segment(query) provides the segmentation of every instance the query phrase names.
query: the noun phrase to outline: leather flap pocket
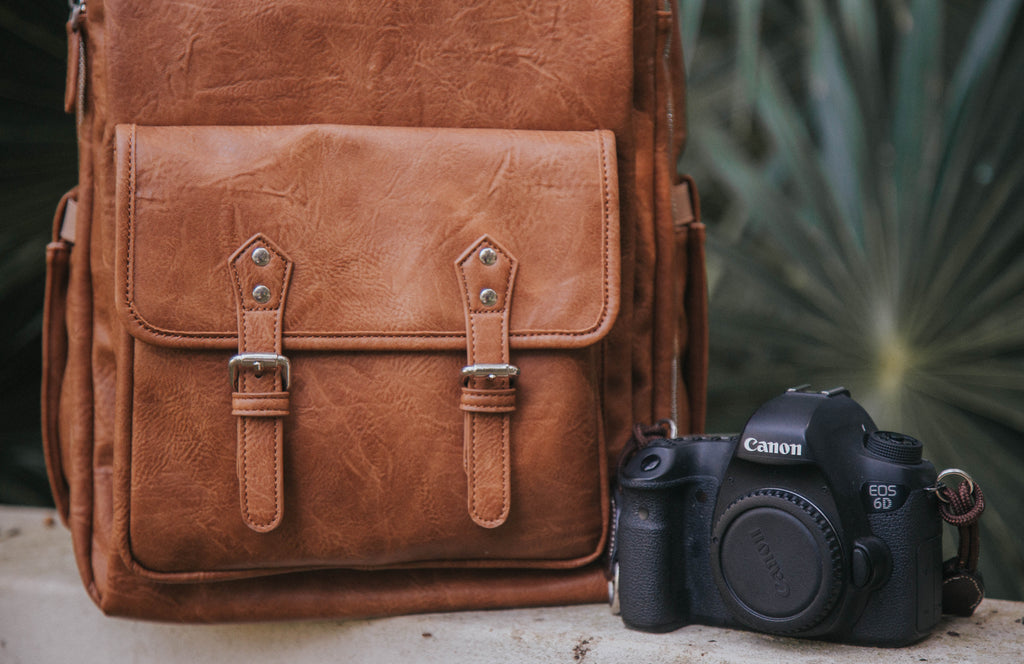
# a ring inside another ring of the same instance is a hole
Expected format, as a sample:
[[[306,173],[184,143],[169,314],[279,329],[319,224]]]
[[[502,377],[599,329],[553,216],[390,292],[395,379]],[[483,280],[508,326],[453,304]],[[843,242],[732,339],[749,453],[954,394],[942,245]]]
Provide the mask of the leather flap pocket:
[[[238,344],[236,300],[227,262],[248,238],[261,233],[288,255],[294,267],[283,317],[283,344],[295,350],[448,349],[465,348],[464,297],[451,265],[474,240],[487,233],[519,259],[515,306],[510,312],[509,335],[512,348],[580,347],[592,344],[609,330],[617,311],[619,295],[618,210],[612,133],[356,127],[322,125],[278,127],[143,127],[124,125],[117,127],[118,306],[132,335],[151,344],[174,347],[236,348]]]
[[[619,301],[619,227],[612,133],[313,126],[265,127],[127,127],[117,127],[117,304],[125,329],[117,360],[127,376],[118,394],[119,433],[115,447],[115,533],[123,559],[137,573],[184,583],[314,568],[452,567],[576,567],[594,560],[602,552],[609,521],[602,407],[604,336],[614,323]]]

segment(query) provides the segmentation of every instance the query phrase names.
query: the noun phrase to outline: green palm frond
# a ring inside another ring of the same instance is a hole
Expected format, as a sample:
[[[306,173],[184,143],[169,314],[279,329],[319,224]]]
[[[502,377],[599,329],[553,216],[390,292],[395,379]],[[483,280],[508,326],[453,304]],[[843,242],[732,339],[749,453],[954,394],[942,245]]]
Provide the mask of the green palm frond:
[[[1024,119],[1024,23],[1019,0],[993,0],[973,8],[922,0],[882,3],[841,0],[825,4],[808,0],[798,3],[766,3],[761,9],[761,45],[752,57],[749,47],[726,49],[720,43],[749,33],[749,5],[736,1],[724,20],[736,24],[723,36],[701,34],[690,68],[691,140],[683,166],[710,183],[709,213],[712,336],[711,423],[716,428],[735,429],[761,401],[792,384],[847,385],[880,426],[920,436],[935,465],[966,467],[986,489],[989,507],[983,520],[983,568],[994,597],[1024,598],[1024,536],[1009,524],[1024,508],[1019,478],[1024,477]],[[742,86],[747,104],[720,95],[720,87]],[[771,27],[784,21],[790,26],[780,45]]]

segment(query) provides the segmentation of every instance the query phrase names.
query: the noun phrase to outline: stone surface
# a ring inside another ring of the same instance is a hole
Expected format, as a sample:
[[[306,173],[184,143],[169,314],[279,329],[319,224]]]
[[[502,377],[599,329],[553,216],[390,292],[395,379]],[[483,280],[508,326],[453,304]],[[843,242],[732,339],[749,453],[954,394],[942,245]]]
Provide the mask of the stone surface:
[[[930,638],[908,649],[882,650],[791,639],[693,625],[661,636],[630,631],[602,605],[409,616],[378,620],[202,626],[161,624],[104,617],[88,598],[75,571],[69,535],[50,510],[0,507],[0,663],[90,662],[178,662],[201,663],[248,662],[403,662],[596,662],[805,663],[838,664],[879,660],[896,663],[941,662],[1024,662],[1024,603],[986,600],[972,618],[945,618]]]

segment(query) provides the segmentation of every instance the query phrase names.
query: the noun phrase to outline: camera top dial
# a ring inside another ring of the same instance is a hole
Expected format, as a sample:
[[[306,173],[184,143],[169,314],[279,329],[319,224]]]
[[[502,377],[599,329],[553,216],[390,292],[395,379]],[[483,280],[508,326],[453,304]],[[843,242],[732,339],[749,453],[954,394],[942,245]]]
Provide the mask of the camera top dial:
[[[875,431],[865,436],[865,447],[867,451],[886,460],[896,463],[910,465],[919,463],[923,455],[921,442],[909,435],[886,431]]]

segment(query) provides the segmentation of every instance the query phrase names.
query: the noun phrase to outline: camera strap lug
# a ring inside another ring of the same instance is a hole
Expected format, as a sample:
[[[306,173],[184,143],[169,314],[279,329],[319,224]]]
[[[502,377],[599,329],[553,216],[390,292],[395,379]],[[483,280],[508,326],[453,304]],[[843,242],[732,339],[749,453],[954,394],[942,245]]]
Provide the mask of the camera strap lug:
[[[670,418],[663,418],[653,425],[649,426],[638,423],[633,426],[632,435],[623,448],[618,458],[617,468],[621,469],[632,457],[637,451],[644,448],[653,440],[662,439],[672,440],[678,437],[678,428],[676,422]]]
[[[936,485],[928,489],[934,492],[939,501],[939,512],[944,520],[957,528],[959,533],[958,555],[943,563],[943,591],[942,595],[943,613],[967,617],[972,615],[984,596],[984,583],[978,568],[978,561],[980,553],[980,529],[978,523],[985,506],[984,496],[980,486],[964,471],[955,468],[946,470],[939,474]],[[956,476],[964,480],[955,488],[944,483],[945,479]]]

